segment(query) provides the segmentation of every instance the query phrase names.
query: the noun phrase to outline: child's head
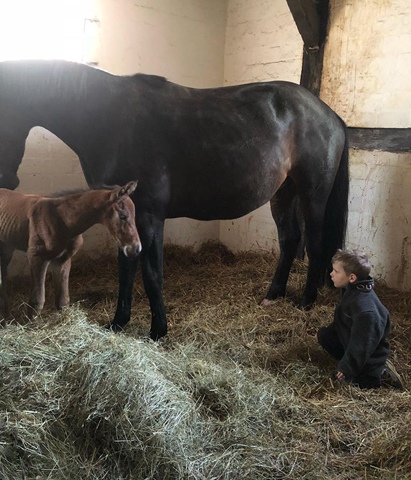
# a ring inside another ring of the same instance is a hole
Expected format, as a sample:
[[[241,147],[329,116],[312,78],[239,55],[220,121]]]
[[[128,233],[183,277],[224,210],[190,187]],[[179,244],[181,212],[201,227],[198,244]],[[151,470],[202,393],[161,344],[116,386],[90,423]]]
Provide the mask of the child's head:
[[[334,284],[338,288],[344,288],[350,283],[367,279],[369,275],[371,268],[368,258],[363,252],[355,250],[337,250],[332,259],[333,269],[331,273],[331,278]]]

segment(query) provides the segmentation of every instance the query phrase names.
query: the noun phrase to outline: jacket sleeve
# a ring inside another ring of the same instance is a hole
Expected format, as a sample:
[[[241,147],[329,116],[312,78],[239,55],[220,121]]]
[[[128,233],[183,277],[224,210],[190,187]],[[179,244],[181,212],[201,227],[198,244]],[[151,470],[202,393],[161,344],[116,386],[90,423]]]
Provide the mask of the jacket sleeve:
[[[338,364],[338,370],[344,374],[347,379],[351,379],[359,375],[372,354],[376,349],[384,334],[385,326],[382,325],[378,316],[375,312],[369,311],[365,311],[353,318],[353,323],[349,342],[344,355]]]

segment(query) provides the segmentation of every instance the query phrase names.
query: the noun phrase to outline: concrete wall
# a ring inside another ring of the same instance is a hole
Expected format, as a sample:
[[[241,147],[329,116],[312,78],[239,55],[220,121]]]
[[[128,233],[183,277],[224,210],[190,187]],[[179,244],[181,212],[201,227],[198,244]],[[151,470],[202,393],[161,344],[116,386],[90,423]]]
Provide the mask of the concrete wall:
[[[275,80],[286,80],[299,83],[302,63],[303,43],[287,4],[285,0],[229,0],[225,50],[224,84],[228,85]],[[231,250],[236,251],[254,249],[273,250],[278,251],[278,244],[276,228],[271,214],[269,203],[248,215],[237,220],[220,222],[220,238]]]
[[[365,127],[411,127],[411,5],[408,0],[364,0],[360,2],[352,0],[331,0],[330,28],[325,51],[321,98],[333,108],[350,126]],[[411,153],[397,154],[376,151],[372,152],[350,150],[351,189],[348,234],[349,246],[363,249],[370,255],[374,273],[386,281],[388,285],[411,290]]]

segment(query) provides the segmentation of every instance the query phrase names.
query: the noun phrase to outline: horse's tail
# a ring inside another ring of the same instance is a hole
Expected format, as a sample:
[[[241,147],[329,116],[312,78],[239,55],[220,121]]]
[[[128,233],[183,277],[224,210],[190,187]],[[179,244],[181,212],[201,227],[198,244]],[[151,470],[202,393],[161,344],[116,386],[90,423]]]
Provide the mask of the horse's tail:
[[[344,147],[332,189],[329,196],[326,207],[324,220],[323,267],[320,274],[320,284],[324,284],[325,280],[330,281],[329,274],[331,270],[331,260],[337,249],[344,247],[347,226],[348,208],[349,180],[349,148],[347,127],[342,119],[338,117],[344,130],[345,136],[345,140]]]

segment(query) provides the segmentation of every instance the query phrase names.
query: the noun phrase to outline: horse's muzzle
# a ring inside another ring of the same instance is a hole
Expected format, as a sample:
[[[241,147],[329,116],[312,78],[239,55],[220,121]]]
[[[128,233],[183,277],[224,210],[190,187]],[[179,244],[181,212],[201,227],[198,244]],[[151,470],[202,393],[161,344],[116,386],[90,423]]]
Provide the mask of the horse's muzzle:
[[[124,247],[123,248],[123,252],[126,257],[134,257],[139,255],[142,249],[142,247],[140,243],[136,244],[138,245],[128,245]]]

